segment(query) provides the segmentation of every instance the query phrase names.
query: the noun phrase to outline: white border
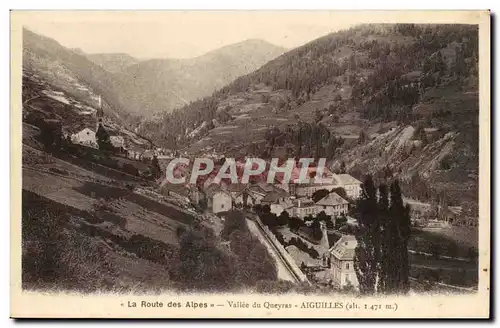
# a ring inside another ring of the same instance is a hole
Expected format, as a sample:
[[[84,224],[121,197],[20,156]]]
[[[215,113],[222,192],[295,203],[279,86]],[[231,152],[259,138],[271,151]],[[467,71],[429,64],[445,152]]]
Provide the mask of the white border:
[[[450,9],[450,4],[455,9],[491,9],[494,13],[498,7],[498,2],[477,0],[473,1],[455,1],[446,4],[434,1],[421,0],[417,2],[407,3],[399,1],[354,1],[338,2],[310,0],[306,1],[291,0],[282,2],[265,0],[241,1],[225,1],[221,0],[201,1],[186,0],[175,3],[169,3],[167,8],[164,2],[151,1],[147,0],[109,3],[94,0],[65,2],[52,0],[41,3],[34,1],[6,1],[2,2],[1,20],[3,27],[1,35],[2,55],[4,72],[8,72],[9,54],[9,8],[22,9],[134,9],[160,9],[163,4],[163,9],[361,9]],[[3,320],[7,319],[9,315],[9,270],[6,264],[10,256],[9,247],[9,224],[10,190],[8,183],[3,183],[0,188],[2,206],[0,206],[3,229],[5,235],[1,238],[2,244],[1,250],[4,262],[1,272],[3,281],[1,294],[2,298]],[[0,121],[2,125],[0,132],[0,141],[2,154],[10,154],[9,107],[9,88],[10,78],[9,74],[4,74],[2,79],[1,98],[5,105],[0,112]],[[0,179],[5,182],[9,181],[10,156],[0,162],[2,175]],[[495,38],[492,45],[494,50],[499,35],[493,32]],[[424,322],[425,326],[440,325],[444,323],[438,323]],[[104,322],[90,324],[97,327],[104,326]],[[495,195],[495,203],[500,201],[500,196]],[[176,326],[180,323],[169,322],[169,325]],[[496,100],[492,108],[499,108]],[[497,228],[495,232],[498,236],[499,223],[496,223]],[[41,324],[50,326],[54,323],[46,322]],[[12,320],[8,320],[7,325],[15,324]],[[254,324],[265,325],[270,323],[258,322]],[[498,143],[495,148],[497,154],[500,147]],[[63,327],[71,323],[60,323]],[[494,273],[498,271],[494,260],[495,269]],[[404,6],[411,4],[411,8]],[[494,73],[498,73],[497,66]],[[498,137],[495,131],[493,136]],[[359,322],[354,326],[363,324]]]

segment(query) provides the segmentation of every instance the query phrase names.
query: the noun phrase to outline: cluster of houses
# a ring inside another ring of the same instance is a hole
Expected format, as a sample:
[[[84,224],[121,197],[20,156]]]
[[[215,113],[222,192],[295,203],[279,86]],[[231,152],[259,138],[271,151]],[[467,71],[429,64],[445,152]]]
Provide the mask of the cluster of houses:
[[[361,182],[347,174],[331,174],[333,182],[328,184],[313,183],[301,184],[291,183],[285,186],[281,184],[271,184],[264,182],[244,184],[240,183],[232,184],[213,184],[209,179],[201,186],[191,186],[189,193],[191,201],[198,203],[202,198],[206,198],[207,209],[215,214],[229,211],[235,207],[252,207],[258,204],[263,205],[269,205],[271,212],[279,216],[283,211],[287,211],[290,216],[294,216],[302,219],[309,215],[315,216],[322,211],[333,217],[348,213],[349,202],[336,193],[331,191],[338,188],[344,188],[347,198],[352,199],[358,198],[361,192]],[[323,189],[330,191],[325,197],[315,203],[311,198],[314,193]]]
[[[71,135],[71,140],[73,144],[78,144],[96,149],[99,149],[96,136],[96,132],[89,128],[85,128],[80,131]],[[110,142],[113,147],[117,149],[124,150],[126,149],[125,145],[125,141],[123,136],[118,136],[112,135],[114,136],[110,136]]]
[[[170,184],[166,183],[162,186],[164,194],[191,204],[205,204],[205,209],[213,214],[221,215],[235,208],[246,207],[251,208],[257,205],[268,205],[271,212],[279,217],[285,210],[290,217],[296,217],[303,220],[308,216],[316,216],[322,211],[333,218],[348,214],[349,202],[360,197],[362,190],[362,183],[348,174],[336,174],[323,167],[323,182],[318,182],[314,179],[310,179],[307,183],[296,183],[297,179],[300,175],[300,169],[293,171],[287,184],[277,173],[273,184],[258,179],[249,183],[225,183],[224,179],[219,183],[214,183],[214,177],[210,176],[195,184]],[[350,285],[357,289],[358,284],[354,268],[355,249],[357,244],[356,237],[349,235],[341,234],[340,239],[331,246],[326,240],[326,245],[321,247],[321,252],[325,259],[329,259],[330,268],[323,268],[325,279],[338,288]],[[178,177],[187,177],[188,168],[183,168],[173,173]],[[318,191],[325,189],[329,192],[320,199],[311,197]],[[316,175],[316,167],[309,167],[308,173],[311,178]],[[341,189],[345,192],[337,192]]]
[[[133,142],[127,142],[128,140],[123,135],[110,135],[110,143],[117,153],[121,153],[126,157],[133,160],[144,161],[150,161],[155,155],[158,157],[171,157],[172,153],[171,151],[160,148],[153,149],[151,142],[140,144]],[[71,135],[70,138],[72,143],[96,149],[99,149],[96,133],[100,125],[105,126],[104,115],[101,107],[95,112],[96,124],[95,131],[88,127],[85,128],[78,132]],[[109,127],[108,131],[112,131],[113,129]]]
[[[123,136],[117,135],[110,135],[110,143],[117,152],[130,159],[140,161],[150,161],[155,155],[159,158],[171,158],[171,155],[162,148],[151,149],[150,145],[140,145],[127,141]],[[72,143],[96,149],[99,149],[96,136],[96,132],[89,128],[85,128],[80,131],[70,136]]]
[[[99,128],[99,126],[104,124],[104,114],[101,105],[101,101],[99,96],[99,109],[95,112],[96,124],[95,131],[87,127],[76,133],[72,134],[70,138],[72,143],[96,149],[99,149],[99,147],[96,134]],[[113,147],[121,151],[125,151],[126,147],[125,140],[123,136],[115,135],[110,135],[110,142]]]
[[[333,182],[326,184],[311,183],[303,184],[270,184],[263,182],[244,184],[240,183],[234,184],[215,184],[209,179],[201,186],[186,187],[182,188],[176,187],[174,194],[181,193],[181,189],[188,190],[185,194],[185,199],[197,204],[201,199],[206,200],[206,209],[215,214],[222,214],[236,207],[246,206],[251,207],[258,204],[269,205],[271,212],[279,216],[283,211],[287,211],[289,216],[304,219],[307,215],[315,216],[322,211],[333,218],[348,213],[349,205],[349,199],[356,199],[360,197],[361,191],[361,182],[348,174],[335,174],[327,172]],[[358,283],[354,269],[354,259],[357,242],[355,237],[350,235],[343,235],[333,246],[326,250],[324,256],[329,258],[330,268],[326,272],[329,281],[339,289],[349,285],[357,289]],[[330,191],[326,196],[316,202],[312,201],[312,195],[317,191],[324,189]],[[343,188],[348,199],[345,199],[333,190]]]

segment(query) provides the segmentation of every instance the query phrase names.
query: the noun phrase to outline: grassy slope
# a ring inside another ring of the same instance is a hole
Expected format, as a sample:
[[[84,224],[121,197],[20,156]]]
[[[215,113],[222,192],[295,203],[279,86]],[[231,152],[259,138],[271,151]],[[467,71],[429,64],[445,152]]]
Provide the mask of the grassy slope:
[[[88,291],[111,289],[117,291],[163,290],[172,286],[165,268],[165,261],[178,247],[177,229],[191,224],[191,218],[173,208],[132,192],[125,186],[139,183],[133,180],[125,180],[103,167],[96,172],[52,156],[39,149],[35,138],[38,132],[33,126],[24,123],[23,144],[23,244],[25,267],[23,281],[25,288],[51,289],[58,288]],[[52,269],[47,273],[48,260],[44,262],[44,252],[49,252],[58,265],[58,269]]]

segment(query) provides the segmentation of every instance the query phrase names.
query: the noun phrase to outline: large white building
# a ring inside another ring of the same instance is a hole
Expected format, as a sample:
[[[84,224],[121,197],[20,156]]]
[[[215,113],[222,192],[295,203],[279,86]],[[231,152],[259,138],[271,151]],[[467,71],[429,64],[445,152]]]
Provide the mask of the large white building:
[[[205,190],[207,201],[207,208],[213,212],[211,213],[218,214],[216,213],[226,212],[231,210],[233,201],[230,193],[222,189],[220,186],[213,184]]]
[[[298,197],[312,197],[312,196],[316,191],[325,189],[329,191],[331,191],[337,187],[339,186],[335,183],[328,183],[324,184],[320,183],[310,183],[308,184],[296,184],[295,187],[295,195]]]
[[[351,235],[345,235],[340,238],[329,251],[330,255],[331,271],[332,282],[335,287],[340,288],[351,285],[357,289],[359,285],[354,267],[355,249],[357,245],[357,241],[355,237]]]
[[[360,197],[361,195],[361,187],[362,183],[358,180],[348,174],[334,174],[333,178],[337,181],[336,182],[337,187],[341,187],[345,190],[348,197],[352,199],[356,199]]]
[[[297,169],[292,173],[292,178],[287,190],[290,194],[299,197],[311,197],[316,191],[324,189],[331,191],[337,188],[343,188],[346,192],[348,198],[355,199],[359,198],[361,194],[361,182],[348,174],[336,174],[332,173],[325,168],[321,177],[322,181],[320,182],[316,180],[316,168],[312,167],[308,169],[308,179],[298,183],[298,178],[301,170]]]
[[[85,128],[79,132],[72,135],[71,138],[72,143],[86,146],[98,149],[98,146],[95,132],[88,128]]]
[[[349,202],[334,192],[330,192],[330,193],[316,203],[317,213],[324,211],[325,213],[333,218],[341,215],[342,214],[347,214]]]

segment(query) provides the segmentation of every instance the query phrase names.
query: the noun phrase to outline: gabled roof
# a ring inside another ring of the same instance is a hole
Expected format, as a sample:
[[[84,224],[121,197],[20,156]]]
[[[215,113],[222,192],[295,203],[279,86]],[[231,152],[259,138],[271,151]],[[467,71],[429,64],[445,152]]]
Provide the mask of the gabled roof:
[[[343,235],[334,245],[334,246],[330,248],[329,252],[335,257],[340,260],[354,260],[355,254],[355,249],[357,245],[357,241],[354,235]]]
[[[179,184],[167,184],[169,185],[164,185],[162,189],[177,193],[178,194],[182,196],[188,197],[189,195],[189,190],[185,185]]]
[[[250,190],[248,191],[254,192],[265,195],[266,193],[266,192],[261,186],[257,185],[250,185],[248,189]]]
[[[240,193],[247,189],[248,187],[248,185],[247,184],[239,183],[232,183],[227,186],[227,191],[231,192],[232,193]]]
[[[95,132],[89,128],[85,128],[80,131],[74,134],[88,133],[86,134],[90,133],[95,134]]]
[[[355,184],[362,184],[361,182],[350,175],[348,174],[336,174],[334,176],[338,183],[338,184],[342,185]]]
[[[323,198],[316,203],[317,205],[326,206],[346,205],[350,203],[348,201],[344,199],[336,193],[335,192],[331,192]]]
[[[229,195],[220,185],[216,184],[210,184],[204,191],[207,196],[210,197],[214,196],[215,194],[220,192],[221,193],[227,194],[229,197]]]

